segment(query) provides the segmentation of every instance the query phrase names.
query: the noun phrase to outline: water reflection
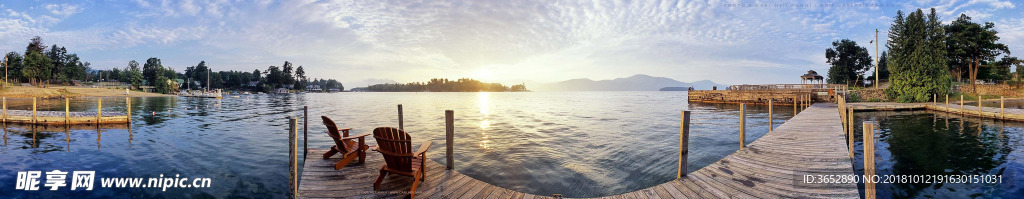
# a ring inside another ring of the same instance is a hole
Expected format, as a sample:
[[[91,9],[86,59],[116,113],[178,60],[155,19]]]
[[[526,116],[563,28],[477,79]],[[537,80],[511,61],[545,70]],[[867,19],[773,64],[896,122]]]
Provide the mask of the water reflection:
[[[490,92],[478,92],[477,95],[478,101],[477,106],[482,116],[480,123],[480,140],[478,146],[486,151],[490,149],[490,141],[488,135],[488,130],[491,126],[490,115]]]
[[[101,149],[103,133],[104,130],[119,130],[127,129],[129,135],[128,144],[131,145],[131,129],[126,127],[128,125],[118,124],[88,125],[76,125],[70,126],[48,125],[14,124],[4,124],[3,127],[4,137],[3,135],[4,146],[8,146],[8,132],[14,132],[28,138],[25,142],[28,148],[38,148],[43,147],[44,150],[37,152],[43,152],[62,151],[71,152],[72,135],[72,131],[79,133],[86,133],[95,132],[97,150]],[[56,147],[58,146],[43,142],[56,137],[58,141],[61,133],[65,134],[64,146]]]
[[[892,197],[896,198],[921,197],[965,198],[970,197],[1014,197],[1024,193],[1024,187],[1020,186],[1024,181],[1017,173],[1024,172],[1024,145],[1021,141],[1024,130],[1024,123],[1002,121],[926,111],[913,111],[893,112],[876,112],[856,113],[855,132],[861,133],[861,124],[865,121],[878,123],[880,128],[876,136],[876,170],[878,175],[1002,175],[1004,182],[995,184],[908,183],[878,184],[877,189],[880,197]],[[863,146],[857,148],[854,166],[859,175],[863,173]],[[855,144],[862,145],[859,140]],[[858,139],[863,137],[856,134]]]

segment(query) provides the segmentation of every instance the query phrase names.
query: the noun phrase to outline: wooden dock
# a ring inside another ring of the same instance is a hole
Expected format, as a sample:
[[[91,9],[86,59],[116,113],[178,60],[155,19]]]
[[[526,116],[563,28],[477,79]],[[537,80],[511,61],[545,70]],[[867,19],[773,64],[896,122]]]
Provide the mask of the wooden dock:
[[[776,129],[721,160],[675,180],[644,189],[612,196],[607,198],[859,198],[857,184],[821,184],[803,183],[804,175],[854,175],[852,163],[847,150],[846,139],[837,106],[831,103],[818,103],[809,107]],[[333,163],[338,161],[339,156],[326,160],[319,158],[325,149],[310,149],[304,163],[297,194],[301,198],[407,198],[412,178],[390,176],[385,179],[380,190],[373,190],[372,185],[384,160],[379,154],[370,151],[364,164],[353,163],[340,170],[334,170]],[[551,198],[498,187],[451,170],[445,170],[444,166],[428,159],[425,179],[419,186],[415,195],[420,198]],[[427,156],[436,155],[444,152],[429,152]],[[666,154],[666,157],[675,157],[679,154]]]
[[[879,111],[902,110],[930,110],[975,117],[990,118],[995,119],[1015,121],[1024,121],[1024,109],[989,107],[982,106],[979,110],[979,106],[963,104],[962,107],[959,101],[946,103],[944,102],[912,103],[878,102],[858,103],[849,103],[848,106],[856,111]],[[967,103],[978,103],[976,102],[964,102]],[[991,102],[992,100],[987,101]]]
[[[69,99],[64,98],[65,111],[37,111],[36,99],[32,98],[32,110],[11,110],[7,109],[7,98],[2,98],[2,113],[0,113],[0,122],[4,123],[25,124],[54,125],[100,124],[126,124],[130,122],[131,102],[130,98],[125,98],[127,105],[127,109],[126,113],[108,112],[102,112],[102,98],[97,98],[97,112],[77,112],[70,111]]]

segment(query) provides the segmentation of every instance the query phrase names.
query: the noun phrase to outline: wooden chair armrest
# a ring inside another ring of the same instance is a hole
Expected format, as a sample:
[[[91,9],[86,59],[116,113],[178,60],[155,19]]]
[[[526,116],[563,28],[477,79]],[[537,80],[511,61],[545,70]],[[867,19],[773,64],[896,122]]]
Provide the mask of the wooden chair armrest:
[[[370,133],[364,133],[364,134],[352,136],[341,138],[341,140],[345,140],[354,139],[360,138],[360,139],[366,136],[368,136],[372,134]]]
[[[431,141],[426,141],[424,142],[423,142],[416,153],[416,155],[421,155],[425,153],[429,148],[432,143]]]

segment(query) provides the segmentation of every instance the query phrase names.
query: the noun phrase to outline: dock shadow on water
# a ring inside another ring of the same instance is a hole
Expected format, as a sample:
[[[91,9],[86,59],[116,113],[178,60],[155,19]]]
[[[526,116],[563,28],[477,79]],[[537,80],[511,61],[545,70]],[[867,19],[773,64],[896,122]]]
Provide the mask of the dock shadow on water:
[[[287,116],[301,116],[303,106],[309,106],[309,148],[326,148],[335,144],[324,132],[319,116],[328,116],[345,128],[353,128],[353,134],[366,133],[379,126],[398,126],[396,104],[404,104],[405,129],[417,142],[429,140],[434,143],[426,156],[437,162],[444,162],[444,110],[455,110],[455,170],[488,183],[518,191],[540,195],[561,194],[568,197],[608,196],[650,187],[675,179],[677,165],[680,110],[692,110],[689,172],[695,171],[732,153],[738,149],[739,105],[733,104],[687,103],[686,92],[523,92],[519,93],[321,93],[278,95],[243,95],[239,98],[209,99],[170,97],[132,98],[132,128],[103,126],[43,127],[27,125],[4,127],[4,144],[0,149],[0,198],[43,197],[159,197],[174,198],[197,197],[289,197]],[[96,178],[134,177],[143,178],[180,174],[183,178],[212,178],[211,188],[166,189],[143,188],[131,189],[97,188],[90,192],[68,191],[13,192],[16,173],[20,171],[53,171],[96,171]],[[768,132],[767,107],[748,105],[747,110],[746,142],[751,143]],[[778,127],[793,115],[791,105],[775,107],[774,125]],[[95,106],[86,99],[71,102],[73,110],[92,111]],[[125,105],[112,100],[103,102],[105,112],[126,111]],[[48,106],[62,102],[41,101]],[[375,144],[372,138],[367,144]]]
[[[887,111],[883,112],[861,112],[855,114],[856,147],[854,165],[857,175],[863,174],[862,121],[877,123],[876,138],[876,175],[1001,175],[1002,182],[991,184],[978,183],[972,184],[942,183],[882,183],[876,185],[879,198],[1012,198],[1024,195],[1024,123],[968,117],[943,112],[927,111]],[[863,195],[864,184],[859,185]]]

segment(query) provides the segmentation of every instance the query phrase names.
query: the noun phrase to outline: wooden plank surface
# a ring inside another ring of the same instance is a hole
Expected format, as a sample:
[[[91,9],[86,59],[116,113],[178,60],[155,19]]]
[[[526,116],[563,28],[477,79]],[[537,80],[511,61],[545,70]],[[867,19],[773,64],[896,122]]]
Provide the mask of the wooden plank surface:
[[[845,135],[837,105],[829,103],[818,103],[809,107],[774,130],[741,149],[712,164],[693,172],[682,178],[636,191],[614,195],[605,198],[859,198],[857,184],[806,184],[802,182],[802,175],[853,175],[853,167],[847,151]],[[299,196],[305,198],[407,198],[412,178],[401,176],[388,176],[379,190],[373,190],[373,182],[384,159],[373,151],[367,153],[367,162],[363,164],[353,163],[340,170],[334,170],[333,165],[340,157],[324,160],[318,157],[327,150],[321,149],[310,149],[306,159],[299,188]],[[551,198],[498,187],[451,170],[445,170],[443,165],[428,159],[427,164],[427,176],[416,192],[417,198]]]

